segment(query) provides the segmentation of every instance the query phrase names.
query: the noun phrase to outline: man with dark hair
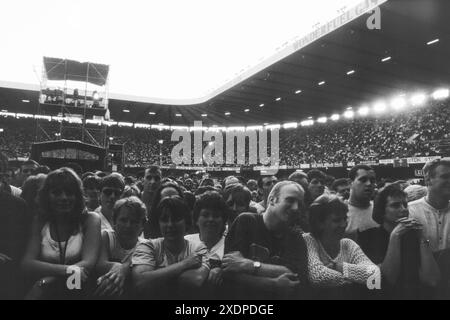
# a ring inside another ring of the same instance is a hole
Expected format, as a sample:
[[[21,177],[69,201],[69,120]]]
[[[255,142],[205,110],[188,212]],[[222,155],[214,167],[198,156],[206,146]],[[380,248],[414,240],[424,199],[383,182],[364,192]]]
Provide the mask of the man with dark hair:
[[[0,153],[0,299],[17,299],[21,289],[20,282],[20,277],[18,276],[19,264],[24,252],[25,246],[28,239],[30,220],[25,202],[23,199],[16,197],[11,194],[11,189],[5,178],[5,174],[8,168],[8,159],[4,154]]]
[[[83,182],[83,188],[86,201],[86,205],[87,209],[91,211],[95,211],[99,206],[100,204],[99,200],[100,194],[100,187],[101,181],[102,179],[97,176],[92,174],[86,177],[82,180]]]
[[[20,185],[17,187],[21,187],[21,186],[26,179],[30,176],[34,174],[34,172],[39,166],[39,164],[35,161],[30,159],[21,164],[20,177],[20,182],[19,180]]]
[[[349,177],[351,180],[351,188],[349,201],[348,222],[346,232],[350,237],[354,237],[357,232],[361,232],[371,228],[378,227],[378,225],[372,218],[373,204],[372,199],[374,194],[376,179],[375,171],[370,166],[364,165],[356,165],[349,171]]]
[[[339,178],[341,179],[336,179],[333,183],[331,187],[331,190],[335,192],[337,196],[341,198],[343,201],[347,201],[349,199],[350,193],[350,187],[351,183],[349,179],[347,178]]]
[[[429,244],[433,252],[450,249],[450,158],[444,158],[431,161],[426,164],[423,169],[426,184],[428,188],[428,194],[424,197],[418,200],[409,203],[410,216],[417,219],[424,227],[428,238],[430,242]]]
[[[327,176],[325,173],[320,170],[316,169],[313,169],[309,171],[307,175],[309,180],[308,189],[310,197],[309,201],[313,201],[325,192],[325,185]]]
[[[119,200],[124,190],[125,185],[123,177],[120,174],[114,173],[103,178],[100,183],[100,204],[102,205],[95,210],[100,216],[101,220],[101,230],[112,230],[112,223],[113,209],[115,204],[117,200]]]
[[[263,176],[258,179],[258,186],[261,191],[262,189],[263,196],[263,200],[255,205],[254,206],[258,213],[262,213],[266,210],[267,206],[268,197],[273,187],[277,182],[278,180],[276,176]]]
[[[290,181],[283,181],[275,185],[268,197],[267,208],[263,214],[251,213],[244,213],[238,216],[229,231],[225,241],[225,255],[222,264],[225,279],[236,290],[234,294],[243,294],[246,299],[253,298],[299,298],[299,287],[307,284],[307,262],[306,247],[301,233],[292,227],[297,220],[303,206],[304,192],[297,183]]]
[[[309,183],[308,180],[308,176],[305,172],[301,171],[294,171],[288,178],[288,180],[296,182],[301,185],[304,190],[307,190],[308,188]]]
[[[146,206],[149,211],[152,205],[152,200],[156,190],[160,187],[162,178],[162,172],[158,166],[151,166],[145,170],[144,177],[143,186],[142,199]]]

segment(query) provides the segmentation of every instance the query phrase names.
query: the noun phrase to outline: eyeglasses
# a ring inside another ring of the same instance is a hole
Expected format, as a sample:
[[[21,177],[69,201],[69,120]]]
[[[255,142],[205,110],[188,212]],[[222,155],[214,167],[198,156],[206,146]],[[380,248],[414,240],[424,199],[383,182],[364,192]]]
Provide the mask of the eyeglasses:
[[[156,175],[149,175],[145,177],[145,179],[150,181],[151,180],[160,181],[161,179],[161,177]]]
[[[119,189],[108,188],[104,188],[102,191],[103,194],[107,196],[111,196],[114,192],[115,196],[119,196],[121,195],[123,191]]]

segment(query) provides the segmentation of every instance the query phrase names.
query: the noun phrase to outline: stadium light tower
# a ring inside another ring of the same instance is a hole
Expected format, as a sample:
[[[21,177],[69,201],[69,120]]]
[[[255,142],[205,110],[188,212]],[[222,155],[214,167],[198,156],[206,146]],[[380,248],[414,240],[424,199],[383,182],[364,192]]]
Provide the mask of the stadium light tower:
[[[369,113],[369,108],[366,106],[362,106],[364,107],[359,108],[358,113],[359,115],[364,116],[368,115]]]
[[[158,139],[159,147],[159,163],[161,167],[162,165],[162,146],[164,142],[164,140],[160,139],[159,141]]]
[[[381,113],[385,111],[387,107],[385,103],[380,101],[380,102],[375,103],[374,107],[373,108],[376,113]]]
[[[445,99],[449,97],[449,89],[439,89],[435,91],[434,91],[432,95],[432,97],[436,100],[441,100]]]
[[[427,98],[427,96],[423,93],[415,93],[411,98],[411,102],[413,106],[417,106],[422,105],[426,102]]]
[[[403,109],[406,105],[406,100],[402,97],[396,97],[391,101],[391,105],[394,110],[399,110]]]

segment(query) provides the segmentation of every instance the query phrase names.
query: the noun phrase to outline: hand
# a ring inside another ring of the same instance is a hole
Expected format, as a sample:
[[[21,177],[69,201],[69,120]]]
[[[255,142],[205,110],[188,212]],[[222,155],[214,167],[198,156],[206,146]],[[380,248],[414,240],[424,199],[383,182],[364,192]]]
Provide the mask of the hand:
[[[199,253],[195,253],[193,254],[184,260],[183,259],[184,266],[185,264],[186,269],[196,269],[200,267],[202,263],[202,261],[203,255]]]
[[[222,262],[222,268],[224,272],[237,272],[252,273],[254,268],[253,265],[253,261],[245,258],[242,255],[239,251],[235,251],[224,255]]]
[[[0,265],[5,264],[12,261],[12,260],[13,259],[8,256],[4,254],[0,253]]]
[[[418,230],[422,233],[423,228],[421,224],[415,219],[411,218],[402,218],[397,221],[398,223],[396,227],[393,230],[391,234],[391,238],[395,238],[397,239],[401,237],[402,235],[411,230]]]
[[[281,296],[290,297],[294,294],[300,283],[296,274],[289,273],[285,273],[280,276],[279,277],[274,279],[274,283],[276,292],[278,292]]]
[[[125,287],[126,277],[127,279],[127,273],[123,269],[121,264],[118,264],[119,266],[116,265],[106,274],[97,279],[97,288],[93,295],[100,296],[107,296],[109,297],[122,295]]]
[[[222,270],[220,267],[218,267],[210,270],[209,275],[207,280],[208,282],[209,283],[215,286],[218,286],[222,285],[223,281]]]

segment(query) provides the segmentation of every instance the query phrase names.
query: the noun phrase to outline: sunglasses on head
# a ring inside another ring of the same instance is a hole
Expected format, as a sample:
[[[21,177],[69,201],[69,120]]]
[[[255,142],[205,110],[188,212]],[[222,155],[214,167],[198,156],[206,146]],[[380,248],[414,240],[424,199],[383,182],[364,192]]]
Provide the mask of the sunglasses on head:
[[[122,190],[109,188],[105,188],[101,191],[107,196],[110,196],[114,193],[116,196],[120,196],[122,194]]]

